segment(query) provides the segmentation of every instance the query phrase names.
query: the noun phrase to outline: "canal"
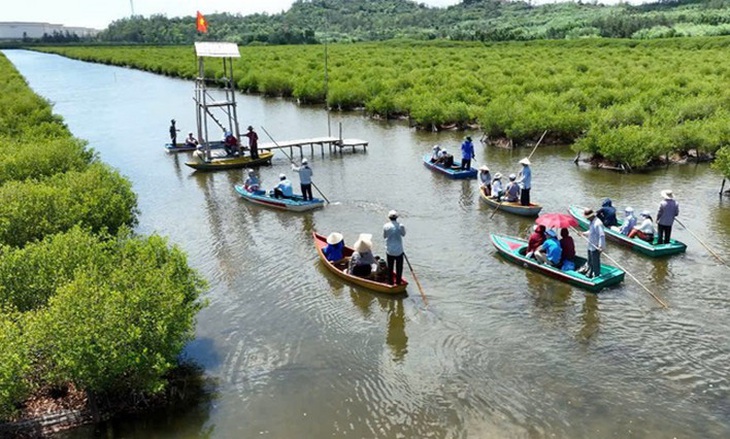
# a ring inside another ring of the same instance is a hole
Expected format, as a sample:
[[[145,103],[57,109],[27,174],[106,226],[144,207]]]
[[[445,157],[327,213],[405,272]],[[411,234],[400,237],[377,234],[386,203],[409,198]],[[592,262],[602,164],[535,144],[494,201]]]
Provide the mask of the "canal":
[[[194,129],[193,83],[123,68],[79,62],[52,55],[21,51],[4,51],[35,92],[48,99],[73,132],[131,180],[140,199],[139,233],[164,235],[187,252],[190,263],[210,281],[209,306],[198,315],[196,338],[184,354],[199,363],[214,384],[209,400],[187,410],[81,428],[62,435],[69,438],[236,437],[306,438],[342,437],[415,438],[613,438],[730,437],[730,329],[727,267],[718,263],[684,228],[675,225],[673,237],[689,245],[686,254],[652,261],[609,242],[608,253],[670,305],[665,311],[628,275],[624,283],[595,296],[500,260],[489,242],[489,232],[523,235],[533,222],[488,208],[479,201],[476,181],[450,181],[423,168],[420,157],[438,142],[456,153],[464,132],[417,133],[403,122],[372,121],[360,113],[331,113],[332,135],[342,123],[344,136],[369,140],[368,151],[311,157],[315,183],[333,203],[320,211],[303,214],[280,212],[244,203],[232,187],[243,180],[243,170],[199,174],[184,165],[188,153],[173,155],[164,152],[170,118],[175,118],[183,136]],[[706,165],[678,165],[647,174],[624,175],[575,165],[568,147],[540,146],[533,156],[533,200],[544,204],[544,212],[565,212],[569,204],[597,206],[608,195],[621,210],[626,205],[655,212],[663,189],[673,189],[681,206],[681,221],[721,255],[730,255],[730,201],[718,199],[721,176]],[[385,297],[345,284],[323,269],[312,244],[311,232],[341,231],[350,245],[361,232],[373,233],[376,254],[385,253],[380,231],[390,209],[398,210],[407,231],[404,245],[430,304],[426,308],[414,281],[406,298]],[[277,141],[328,135],[327,113],[319,107],[301,107],[287,100],[239,95],[240,126],[265,127]],[[531,149],[504,150],[477,146],[477,160],[504,174],[519,171],[518,161]],[[284,172],[297,181],[285,156],[277,152],[271,167],[260,168],[264,186],[271,187]],[[585,252],[585,241],[575,238],[579,253]],[[262,143],[271,140],[258,128]]]

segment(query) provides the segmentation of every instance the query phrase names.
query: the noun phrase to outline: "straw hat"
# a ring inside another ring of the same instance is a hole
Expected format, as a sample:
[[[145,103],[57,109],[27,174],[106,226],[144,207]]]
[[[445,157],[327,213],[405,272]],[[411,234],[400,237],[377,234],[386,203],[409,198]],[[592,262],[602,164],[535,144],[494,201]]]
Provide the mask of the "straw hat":
[[[398,216],[398,212],[395,210],[390,210],[388,213],[388,218],[391,219],[396,219]]]
[[[585,209],[583,214],[588,220],[592,219],[596,216],[594,211],[591,209]]]
[[[343,235],[337,232],[333,232],[327,237],[326,242],[331,245],[335,245],[342,241],[343,239]]]
[[[254,130],[253,126],[249,126],[248,125],[247,130],[252,131]]]
[[[494,175],[494,179],[496,180],[500,180],[502,178],[502,174],[498,172]]]
[[[361,233],[358,239],[353,246],[354,250],[360,253],[370,251],[372,247],[372,243],[371,239],[373,234]]]
[[[487,172],[489,172],[489,168],[485,165],[482,165],[479,169],[479,170]]]
[[[438,145],[434,145],[432,149],[435,151],[439,150],[440,148],[440,146]]]
[[[634,210],[631,206],[625,208],[625,212],[629,213],[633,213],[634,211]]]
[[[520,164],[528,166],[532,164],[528,158],[524,158],[519,161]]]
[[[673,191],[671,190],[665,190],[661,191],[661,196],[665,199],[672,199],[674,198]]]

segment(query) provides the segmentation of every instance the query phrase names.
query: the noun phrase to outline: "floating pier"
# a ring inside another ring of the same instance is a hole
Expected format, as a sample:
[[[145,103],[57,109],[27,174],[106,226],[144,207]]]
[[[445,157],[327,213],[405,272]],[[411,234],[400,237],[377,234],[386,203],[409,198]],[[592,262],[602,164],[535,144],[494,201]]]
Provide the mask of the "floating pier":
[[[310,154],[313,156],[315,152],[315,147],[319,147],[323,157],[326,149],[331,153],[341,153],[343,149],[351,148],[352,152],[356,152],[359,147],[362,147],[363,152],[367,152],[368,141],[357,139],[340,139],[336,137],[317,137],[314,138],[290,140],[286,140],[274,143],[275,142],[258,143],[259,150],[279,150],[287,148],[290,150],[290,156],[293,156],[293,150],[298,147],[301,159],[304,157],[304,148],[308,146],[310,150]]]

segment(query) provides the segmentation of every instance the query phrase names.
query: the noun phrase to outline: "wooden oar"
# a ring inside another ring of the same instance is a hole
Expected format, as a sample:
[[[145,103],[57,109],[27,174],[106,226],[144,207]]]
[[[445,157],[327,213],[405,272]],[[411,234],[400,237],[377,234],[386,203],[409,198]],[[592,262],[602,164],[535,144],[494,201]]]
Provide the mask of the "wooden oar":
[[[688,229],[686,225],[682,223],[679,219],[675,218],[675,222],[676,221],[681,225],[701,244],[721,263],[727,267],[728,267],[727,263],[718,255],[705,243],[696,235],[689,229]]]
[[[292,164],[296,164],[291,156],[284,151],[286,150],[283,149],[263,126],[261,126],[262,129],[270,139],[279,149],[290,161]],[[329,200],[317,186],[313,181],[311,184],[328,204],[332,204]]]
[[[664,308],[668,308],[668,305],[663,301],[654,293],[650,290],[636,278],[636,277],[623,267],[613,258],[604,251],[598,250],[605,256],[614,263],[614,265],[623,271],[627,274],[639,285],[647,292]],[[570,229],[587,241],[589,245],[597,249],[599,249],[595,245],[591,243],[589,239],[583,235],[583,233],[577,230],[571,226]]]
[[[422,287],[410,262],[407,256],[404,251],[403,255],[406,261],[410,271],[419,289],[421,295],[423,299],[425,306],[428,307],[428,301]]]
[[[545,130],[541,137],[539,139],[529,156],[527,157],[528,161],[532,156],[542,141],[548,131],[549,130]],[[504,201],[500,201],[490,216],[490,220],[494,215],[500,208]]]

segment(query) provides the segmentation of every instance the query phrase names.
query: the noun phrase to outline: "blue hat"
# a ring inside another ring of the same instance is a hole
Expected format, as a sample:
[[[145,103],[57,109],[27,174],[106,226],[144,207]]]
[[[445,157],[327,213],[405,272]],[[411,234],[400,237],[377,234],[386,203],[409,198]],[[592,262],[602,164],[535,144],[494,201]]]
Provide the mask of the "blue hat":
[[[551,237],[556,238],[557,238],[557,234],[554,229],[551,229],[547,230],[546,234]]]

